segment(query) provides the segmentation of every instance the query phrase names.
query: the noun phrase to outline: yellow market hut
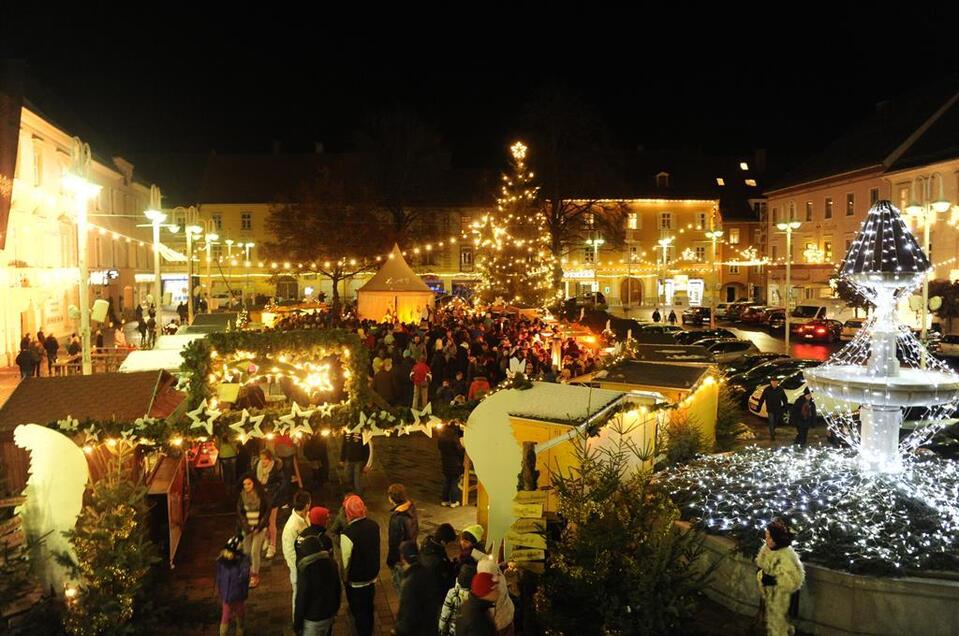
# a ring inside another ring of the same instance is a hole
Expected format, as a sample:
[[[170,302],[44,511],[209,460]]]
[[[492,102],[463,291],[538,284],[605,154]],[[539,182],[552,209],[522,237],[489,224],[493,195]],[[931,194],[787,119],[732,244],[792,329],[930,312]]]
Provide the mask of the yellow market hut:
[[[403,323],[417,323],[426,316],[427,309],[434,306],[435,294],[416,274],[406,262],[398,245],[394,245],[393,249],[386,261],[379,271],[357,291],[357,308],[358,318],[379,321],[389,318],[394,318]]]

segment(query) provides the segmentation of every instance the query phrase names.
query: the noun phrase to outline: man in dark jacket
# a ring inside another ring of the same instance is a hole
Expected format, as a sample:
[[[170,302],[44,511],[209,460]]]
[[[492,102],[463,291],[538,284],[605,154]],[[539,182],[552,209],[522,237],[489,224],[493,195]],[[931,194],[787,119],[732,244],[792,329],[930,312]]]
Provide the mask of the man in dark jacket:
[[[353,494],[343,502],[348,524],[340,536],[342,558],[346,595],[358,636],[372,636],[374,623],[374,607],[375,585],[380,566],[380,541],[379,526],[373,521],[368,519],[365,504],[359,496]]]
[[[310,519],[311,525],[300,534],[295,543],[297,575],[296,594],[294,606],[294,631],[299,634],[305,631],[311,634],[330,635],[335,617],[339,609],[341,597],[341,584],[333,554],[332,543],[325,533],[325,527],[329,517],[329,512],[326,508],[315,507],[310,510]]]
[[[774,378],[770,380],[770,385],[763,390],[757,407],[757,411],[761,410],[764,403],[766,404],[769,431],[771,440],[775,440],[775,428],[783,423],[783,416],[788,406],[788,401],[785,392],[779,385],[778,379]]]
[[[396,398],[394,385],[396,381],[392,366],[392,360],[386,359],[379,370],[373,375],[372,386],[373,390],[388,403],[392,405]]]
[[[340,458],[341,464],[346,466],[347,474],[347,486],[352,480],[353,490],[357,495],[362,495],[362,476],[370,457],[370,449],[368,445],[363,443],[362,435],[358,432],[345,434],[341,449],[341,454]]]
[[[437,527],[433,534],[427,536],[421,544],[419,552],[419,562],[423,568],[431,574],[436,582],[437,593],[436,602],[437,609],[442,606],[447,591],[454,586],[456,572],[447,552],[446,545],[457,540],[457,536],[453,526],[448,523],[444,523]]]
[[[802,447],[806,446],[808,432],[815,424],[817,413],[810,389],[806,387],[802,396],[797,399],[790,412],[789,423],[797,428],[798,433],[795,442]]]
[[[491,611],[494,606],[498,594],[496,584],[490,573],[478,573],[473,578],[470,590],[470,596],[462,605],[456,621],[456,636],[495,636],[497,632]]]
[[[418,516],[415,506],[408,496],[403,485],[395,482],[388,487],[388,498],[392,507],[388,530],[388,550],[386,564],[392,570],[394,587],[399,594],[402,572],[400,562],[399,545],[405,541],[411,541],[416,542],[418,533]]]
[[[399,550],[403,572],[396,626],[393,632],[394,636],[437,636],[440,605],[436,603],[437,594],[437,582],[432,576],[420,563],[416,543],[412,541],[405,541],[400,546]]]
[[[44,346],[47,354],[48,374],[52,376],[53,374],[52,368],[57,359],[57,355],[59,348],[59,344],[57,338],[52,334],[47,336]]]

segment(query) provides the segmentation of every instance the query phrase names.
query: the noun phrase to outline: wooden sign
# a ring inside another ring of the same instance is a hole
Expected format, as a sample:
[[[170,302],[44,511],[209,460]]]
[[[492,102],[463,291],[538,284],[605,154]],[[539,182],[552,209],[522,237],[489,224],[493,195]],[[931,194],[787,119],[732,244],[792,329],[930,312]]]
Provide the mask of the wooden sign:
[[[542,519],[517,519],[511,526],[511,530],[517,533],[541,533],[545,531],[545,521]]]
[[[513,516],[523,518],[538,518],[542,516],[543,512],[543,504],[538,503],[532,504],[514,503],[512,509]]]
[[[547,492],[544,490],[537,490],[533,491],[518,491],[513,502],[525,504],[531,504],[536,503],[545,505],[547,498]]]
[[[532,561],[541,561],[545,559],[545,551],[541,549],[523,549],[519,550],[513,550],[510,556],[510,560],[519,562]]]
[[[529,548],[546,549],[546,541],[543,535],[532,533],[521,533],[514,531],[509,531],[506,535],[506,540],[513,545],[524,546]]]

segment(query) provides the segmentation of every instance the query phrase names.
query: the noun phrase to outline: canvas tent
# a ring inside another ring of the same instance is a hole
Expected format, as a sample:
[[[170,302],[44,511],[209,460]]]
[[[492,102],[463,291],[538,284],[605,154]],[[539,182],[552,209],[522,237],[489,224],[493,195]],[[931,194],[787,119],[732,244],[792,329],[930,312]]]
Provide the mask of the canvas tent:
[[[395,317],[401,322],[419,322],[424,315],[427,307],[433,308],[435,300],[434,292],[417,276],[404,259],[398,245],[394,245],[392,252],[380,270],[365,284],[358,291],[358,316],[362,319],[381,321],[388,315]]]

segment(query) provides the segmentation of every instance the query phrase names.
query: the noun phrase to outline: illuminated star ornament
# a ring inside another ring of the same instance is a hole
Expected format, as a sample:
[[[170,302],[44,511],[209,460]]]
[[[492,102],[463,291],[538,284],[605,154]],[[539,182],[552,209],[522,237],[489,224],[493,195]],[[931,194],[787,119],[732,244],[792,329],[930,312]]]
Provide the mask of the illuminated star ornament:
[[[246,435],[246,426],[250,419],[250,415],[248,410],[244,408],[241,412],[241,416],[239,420],[229,425],[229,428],[237,433],[241,437]]]
[[[66,431],[76,431],[79,426],[79,421],[71,416],[67,416],[66,418],[58,421],[58,426],[61,430]]]
[[[83,430],[84,434],[84,445],[88,444],[97,443],[99,440],[99,433],[96,429],[94,425],[90,425],[90,426]]]
[[[285,431],[289,431],[291,434],[297,432],[305,432],[312,435],[312,428],[309,423],[310,416],[314,413],[315,409],[302,409],[298,403],[294,401],[292,405],[290,413],[279,417],[280,424],[277,431],[281,434]]]
[[[205,398],[196,409],[186,412],[191,421],[190,429],[202,429],[206,430],[208,436],[213,436],[213,427],[215,420],[220,416],[221,411],[209,408],[208,402]]]

